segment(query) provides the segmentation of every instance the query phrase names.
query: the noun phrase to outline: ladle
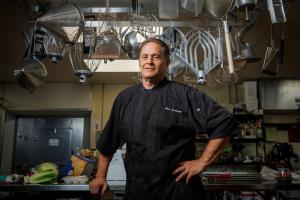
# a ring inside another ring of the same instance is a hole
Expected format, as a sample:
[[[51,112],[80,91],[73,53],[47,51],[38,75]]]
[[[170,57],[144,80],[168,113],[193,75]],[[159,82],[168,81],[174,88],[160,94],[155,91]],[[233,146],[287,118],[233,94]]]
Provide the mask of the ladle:
[[[229,73],[232,74],[234,73],[233,60],[232,55],[232,51],[230,41],[229,29],[227,21],[227,14],[231,7],[234,5],[235,1],[233,0],[207,0],[206,3],[207,10],[208,10],[210,14],[216,18],[222,19],[224,28],[225,39],[227,55],[229,67]]]

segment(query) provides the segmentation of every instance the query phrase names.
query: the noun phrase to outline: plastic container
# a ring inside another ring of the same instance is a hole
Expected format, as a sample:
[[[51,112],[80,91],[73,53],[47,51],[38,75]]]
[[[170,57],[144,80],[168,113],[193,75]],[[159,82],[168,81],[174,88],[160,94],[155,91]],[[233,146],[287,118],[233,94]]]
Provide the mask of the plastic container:
[[[88,177],[86,176],[67,176],[62,178],[65,183],[68,184],[86,184],[88,181]]]

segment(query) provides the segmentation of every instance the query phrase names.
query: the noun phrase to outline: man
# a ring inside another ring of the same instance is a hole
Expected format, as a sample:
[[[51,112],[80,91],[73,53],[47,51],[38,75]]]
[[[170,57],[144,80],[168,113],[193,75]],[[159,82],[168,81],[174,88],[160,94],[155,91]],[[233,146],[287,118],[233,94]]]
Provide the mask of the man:
[[[110,117],[97,144],[97,148],[100,152],[98,169],[96,177],[90,184],[90,190],[92,194],[105,193],[108,187],[105,177],[109,163],[114,153],[123,143],[127,144],[125,164],[127,179],[125,199],[130,200],[194,200],[205,199],[199,174],[205,170],[216,158],[223,149],[224,145],[228,143],[229,137],[236,129],[236,125],[230,113],[210,99],[209,97],[193,88],[182,84],[166,80],[167,69],[170,62],[168,45],[158,39],[150,38],[141,45],[139,62],[142,78],[142,83],[123,90],[117,97],[114,103]],[[195,136],[199,133],[208,133],[210,140],[200,158],[195,159]]]

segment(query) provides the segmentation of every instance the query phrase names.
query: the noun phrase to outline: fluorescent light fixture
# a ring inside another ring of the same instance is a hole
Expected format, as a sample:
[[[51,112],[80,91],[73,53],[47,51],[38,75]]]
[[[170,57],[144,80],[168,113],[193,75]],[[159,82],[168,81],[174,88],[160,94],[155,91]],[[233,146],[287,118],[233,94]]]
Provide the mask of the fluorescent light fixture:
[[[100,66],[99,66],[95,72],[139,72],[139,65],[138,60],[132,60],[118,59],[111,62],[109,61],[106,63],[102,62]]]

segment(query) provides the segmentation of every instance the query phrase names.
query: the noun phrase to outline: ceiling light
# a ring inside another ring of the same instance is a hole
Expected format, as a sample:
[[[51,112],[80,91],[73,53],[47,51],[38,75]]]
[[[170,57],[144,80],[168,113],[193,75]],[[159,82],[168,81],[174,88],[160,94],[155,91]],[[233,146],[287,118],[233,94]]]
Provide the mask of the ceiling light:
[[[138,60],[133,60],[117,59],[119,60],[115,60],[112,62],[102,63],[100,68],[99,66],[95,72],[139,72],[139,65]]]

